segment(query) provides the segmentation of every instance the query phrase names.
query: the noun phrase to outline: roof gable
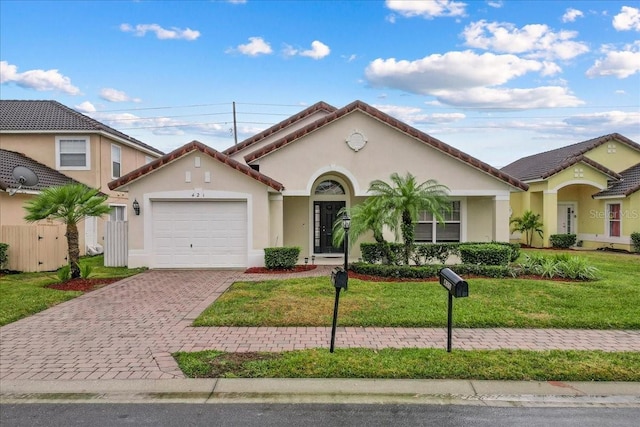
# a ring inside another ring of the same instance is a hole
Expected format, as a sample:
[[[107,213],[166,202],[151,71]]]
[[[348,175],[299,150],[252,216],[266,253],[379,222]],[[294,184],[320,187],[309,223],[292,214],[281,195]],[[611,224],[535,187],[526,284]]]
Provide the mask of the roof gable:
[[[0,149],[0,190],[6,191],[8,189],[16,189],[20,186],[15,180],[13,176],[13,171],[16,166],[23,166],[28,168],[34,172],[38,178],[38,184],[32,187],[22,187],[27,191],[41,191],[50,187],[64,185],[76,181],[60,172],[55,170],[20,153],[8,150]]]
[[[271,143],[245,156],[245,161],[249,163],[269,154],[289,144],[296,142],[306,135],[316,131],[333,122],[355,111],[359,111],[407,135],[452,157],[472,167],[490,175],[512,186],[527,191],[528,185],[497,169],[421,131],[404,123],[361,101],[358,100],[342,108],[334,111],[330,114]]]
[[[614,172],[602,165],[589,159],[584,155],[595,148],[612,141],[618,141],[634,149],[640,151],[640,145],[618,133],[613,133],[585,141],[567,146],[522,158],[502,168],[502,171],[519,179],[524,181],[543,180],[569,167],[578,162],[583,161],[613,177],[618,178],[618,174]]]
[[[639,163],[621,172],[619,180],[610,180],[609,183],[608,188],[597,193],[592,197],[596,198],[622,196],[626,197],[640,190],[640,163]]]
[[[157,149],[108,126],[60,103],[52,100],[0,100],[0,132],[60,132],[65,131],[102,132],[132,145],[160,155],[165,154]]]
[[[115,190],[140,178],[194,151],[199,151],[224,164],[280,192],[284,189],[284,185],[263,174],[256,171],[250,167],[230,158],[230,157],[209,147],[198,141],[192,141],[154,161],[131,172],[107,184],[111,190]]]
[[[286,119],[269,128],[264,131],[257,134],[223,151],[222,153],[230,156],[242,150],[255,144],[263,139],[268,137],[289,127],[318,112],[322,112],[331,113],[337,110],[336,108],[326,103],[321,101]]]

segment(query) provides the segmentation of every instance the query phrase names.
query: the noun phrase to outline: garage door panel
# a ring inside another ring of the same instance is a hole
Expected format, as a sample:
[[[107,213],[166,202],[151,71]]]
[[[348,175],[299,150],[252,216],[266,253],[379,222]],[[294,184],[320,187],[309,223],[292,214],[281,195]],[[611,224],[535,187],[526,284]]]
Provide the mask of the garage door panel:
[[[160,201],[153,203],[152,237],[155,266],[163,268],[246,267],[247,241],[247,204],[243,201]]]

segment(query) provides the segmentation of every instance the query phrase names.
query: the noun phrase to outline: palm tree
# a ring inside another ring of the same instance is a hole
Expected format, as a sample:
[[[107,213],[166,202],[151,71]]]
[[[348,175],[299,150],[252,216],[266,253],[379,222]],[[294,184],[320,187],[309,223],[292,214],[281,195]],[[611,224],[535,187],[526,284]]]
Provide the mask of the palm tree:
[[[63,186],[51,187],[44,190],[35,198],[26,202],[24,208],[28,213],[24,218],[28,223],[50,218],[60,221],[66,225],[66,235],[68,246],[68,257],[71,273],[71,278],[80,278],[79,257],[79,240],[77,224],[87,217],[98,217],[109,213],[111,209],[105,202],[109,196],[101,194],[98,189],[93,189],[79,183],[71,183]]]
[[[528,210],[524,212],[523,217],[517,217],[510,220],[510,224],[516,224],[512,231],[524,232],[527,244],[527,245],[531,247],[535,231],[542,239],[543,235],[543,231],[542,228],[543,224],[540,220],[540,214],[534,214],[532,210]]]
[[[390,222],[389,218],[379,206],[379,199],[374,197],[369,197],[363,203],[353,206],[349,209],[345,207],[338,212],[333,228],[333,244],[337,247],[341,245],[344,239],[344,231],[342,223],[342,217],[344,213],[348,213],[351,219],[351,224],[349,232],[349,246],[351,247],[356,241],[358,237],[368,231],[372,231],[374,239],[378,243],[386,243],[383,234],[383,227],[387,226],[393,231],[397,227],[397,223]]]
[[[408,265],[414,244],[415,236],[415,224],[421,211],[426,211],[430,213],[440,222],[445,221],[442,214],[450,209],[448,195],[449,188],[440,184],[435,180],[431,179],[419,184],[417,184],[416,177],[409,173],[404,177],[394,172],[390,177],[392,185],[380,180],[371,181],[368,192],[379,198],[379,209],[391,218],[389,219],[396,224],[400,224],[400,230],[404,244],[404,262]]]

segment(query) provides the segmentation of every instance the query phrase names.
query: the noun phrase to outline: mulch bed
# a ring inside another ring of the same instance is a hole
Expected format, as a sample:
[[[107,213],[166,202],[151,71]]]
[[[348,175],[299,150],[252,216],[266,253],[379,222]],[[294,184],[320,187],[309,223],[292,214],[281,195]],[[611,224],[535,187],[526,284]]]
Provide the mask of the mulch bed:
[[[95,290],[103,287],[107,285],[115,282],[121,280],[120,278],[98,279],[85,279],[80,278],[74,279],[61,283],[57,283],[53,284],[47,286],[47,288],[66,291],[78,291],[87,292]]]
[[[253,274],[277,274],[296,273],[308,271],[316,269],[318,267],[315,265],[297,265],[290,269],[269,269],[265,267],[252,267],[247,269],[244,273]]]

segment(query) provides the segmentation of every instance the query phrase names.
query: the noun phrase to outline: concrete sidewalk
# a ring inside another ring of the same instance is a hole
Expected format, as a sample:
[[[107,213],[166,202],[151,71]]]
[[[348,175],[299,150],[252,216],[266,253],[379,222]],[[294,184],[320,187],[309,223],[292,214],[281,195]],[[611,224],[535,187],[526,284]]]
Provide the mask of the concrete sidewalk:
[[[452,380],[387,380],[365,379],[176,379],[172,380],[107,380],[85,381],[6,381],[0,382],[0,403],[41,403],[45,402],[68,403],[157,403],[161,402],[186,403],[341,403],[382,404],[393,403],[416,404],[443,404],[501,406],[553,406],[572,407],[581,406],[640,407],[640,383],[602,382],[539,382]]]

